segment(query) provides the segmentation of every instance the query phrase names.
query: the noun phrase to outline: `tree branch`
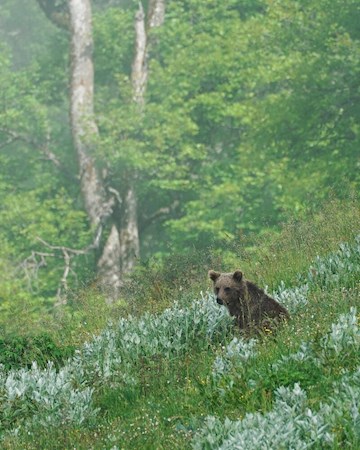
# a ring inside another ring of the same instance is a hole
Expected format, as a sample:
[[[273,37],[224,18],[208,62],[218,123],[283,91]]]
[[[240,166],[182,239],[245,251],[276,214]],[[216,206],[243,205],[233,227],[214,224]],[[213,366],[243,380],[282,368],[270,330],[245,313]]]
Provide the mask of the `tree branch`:
[[[0,143],[0,149],[6,147],[6,146],[11,144],[16,141],[16,138],[10,137],[4,142]]]
[[[148,23],[148,28],[150,29],[161,26],[164,22],[165,14],[165,0],[150,0],[149,2]]]
[[[52,162],[56,168],[60,171],[69,179],[73,182],[78,182],[78,179],[73,175],[69,169],[67,169],[54,152],[50,151],[50,134],[48,133],[45,144],[40,144],[33,139],[27,136],[20,134],[8,129],[0,127],[0,132],[8,136],[8,138],[6,142],[0,144],[0,149],[16,141],[24,142],[30,146],[37,149],[43,156],[45,160]]]
[[[174,212],[179,205],[180,204],[178,200],[176,200],[169,206],[160,208],[154,212],[150,215],[146,216],[143,217],[141,223],[141,232],[142,232],[154,222],[158,220],[165,221],[168,216]]]
[[[68,0],[37,0],[38,4],[45,14],[50,21],[58,27],[65,30],[70,31],[70,20],[68,4]]]
[[[103,225],[99,224],[94,234],[93,240],[89,245],[82,249],[75,249],[64,246],[59,246],[50,244],[43,239],[39,237],[36,238],[41,244],[50,250],[49,252],[32,251],[30,256],[25,259],[18,267],[18,269],[23,270],[27,279],[29,291],[33,291],[32,286],[32,281],[38,277],[38,273],[41,268],[47,266],[47,258],[55,258],[62,259],[64,263],[63,268],[63,273],[57,289],[56,297],[58,300],[58,304],[65,303],[64,294],[68,289],[68,277],[71,272],[76,278],[76,273],[72,268],[72,261],[74,257],[87,254],[91,251],[99,247],[101,237],[103,230]]]

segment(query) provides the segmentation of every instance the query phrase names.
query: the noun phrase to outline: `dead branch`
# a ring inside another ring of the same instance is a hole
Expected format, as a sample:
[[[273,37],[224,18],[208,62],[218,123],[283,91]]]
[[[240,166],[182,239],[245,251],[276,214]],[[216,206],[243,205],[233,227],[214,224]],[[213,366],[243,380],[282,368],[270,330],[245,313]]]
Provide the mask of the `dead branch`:
[[[30,256],[28,256],[25,260],[21,262],[17,269],[23,271],[27,282],[28,290],[33,293],[33,280],[37,278],[39,270],[47,265],[46,258],[49,257],[55,257],[55,253],[48,253],[32,251]]]
[[[32,251],[30,256],[25,259],[18,267],[18,269],[23,271],[27,280],[28,288],[33,293],[33,280],[38,278],[38,273],[40,269],[47,266],[47,260],[50,258],[55,258],[63,260],[63,271],[61,279],[58,285],[56,297],[58,301],[56,305],[66,303],[64,295],[68,290],[68,279],[70,272],[77,278],[76,273],[72,268],[73,259],[78,256],[88,254],[93,250],[99,247],[103,229],[103,225],[99,224],[94,234],[93,240],[89,245],[82,249],[75,249],[64,246],[52,245],[40,237],[36,238],[42,245],[50,250],[49,252],[36,251]]]

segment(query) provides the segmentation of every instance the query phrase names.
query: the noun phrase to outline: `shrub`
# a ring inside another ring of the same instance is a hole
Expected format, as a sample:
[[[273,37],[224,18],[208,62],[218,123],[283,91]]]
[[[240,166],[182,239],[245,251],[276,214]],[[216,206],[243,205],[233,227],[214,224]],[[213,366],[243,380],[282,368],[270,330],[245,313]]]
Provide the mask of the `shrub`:
[[[60,367],[68,358],[74,354],[75,348],[71,346],[61,346],[57,345],[49,334],[44,333],[33,336],[10,336],[0,339],[0,363],[7,369],[30,368],[33,362],[37,363],[38,367],[43,368],[47,366],[48,361],[52,361],[55,367]]]

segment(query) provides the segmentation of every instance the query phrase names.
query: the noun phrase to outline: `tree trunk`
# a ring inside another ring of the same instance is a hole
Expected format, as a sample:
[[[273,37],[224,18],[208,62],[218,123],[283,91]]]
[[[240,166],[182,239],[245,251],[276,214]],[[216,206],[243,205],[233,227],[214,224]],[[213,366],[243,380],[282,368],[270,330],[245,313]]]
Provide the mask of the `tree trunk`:
[[[153,28],[161,26],[164,22],[165,16],[165,0],[150,0],[149,3],[148,23],[148,27],[150,30]]]
[[[133,99],[138,105],[141,113],[145,102],[145,94],[148,77],[148,61],[151,41],[149,34],[153,29],[162,25],[165,17],[165,0],[150,0],[149,5],[147,19],[145,16],[144,10],[141,1],[139,3],[139,8],[135,17],[135,32],[136,38],[135,47],[135,53],[132,66],[132,72],[131,76],[133,91]]]
[[[122,274],[129,274],[132,270],[139,255],[140,251],[140,247],[137,212],[137,200],[135,190],[132,182],[130,182],[126,191],[123,197],[123,206],[121,211],[122,225],[120,231],[121,268]]]
[[[94,156],[94,150],[98,136],[98,129],[95,121],[93,101],[94,93],[94,73],[92,57],[93,44],[92,37],[91,8],[89,0],[69,0],[69,4],[71,31],[71,75],[70,112],[73,140],[78,158],[81,189],[85,207],[91,224],[96,228],[102,225],[114,212],[115,204],[117,200],[115,196],[108,198],[105,190],[103,181],[96,167]],[[117,295],[122,282],[120,239],[116,221],[111,226],[110,231],[97,263],[98,275],[101,286],[105,289],[108,296],[112,298]]]
[[[100,176],[96,169],[95,162],[92,156],[98,133],[94,115],[93,99],[94,91],[94,72],[92,58],[93,43],[92,38],[91,12],[89,0],[69,0],[71,27],[71,68],[70,113],[73,141],[77,153],[79,166],[81,189],[85,205],[90,221],[94,225],[98,225],[101,218],[103,206],[105,202],[105,193]]]
[[[105,183],[96,167],[95,152],[98,136],[94,112],[94,83],[92,21],[90,0],[68,0],[68,11],[62,1],[61,18],[57,12],[57,3],[53,0],[37,0],[49,18],[58,26],[67,27],[63,25],[69,15],[71,39],[70,119],[74,146],[78,157],[80,185],[85,208],[96,235],[100,236],[104,226],[111,229],[106,237],[103,232],[102,240],[106,242],[101,249],[97,264],[99,282],[110,300],[116,298],[123,283],[123,277],[133,269],[140,250],[137,212],[137,200],[134,185],[135,173],[131,174],[122,181],[121,195],[114,189],[105,190]],[[146,86],[148,77],[147,62],[149,51],[148,31],[164,22],[165,0],[150,0],[147,19],[140,1],[135,21],[136,41],[131,75],[134,101],[138,106],[140,119],[143,113]]]
[[[139,8],[135,17],[135,52],[132,67],[131,77],[133,93],[133,100],[138,105],[139,119],[141,121],[145,104],[145,95],[148,76],[148,68],[147,61],[149,57],[149,38],[148,33],[154,27],[162,25],[164,18],[165,7],[164,0],[151,0],[149,4],[149,8],[147,20],[147,26],[145,13],[141,2],[139,2]],[[131,272],[135,263],[135,258],[139,256],[140,248],[137,212],[137,199],[134,184],[135,173],[130,179],[126,184],[125,193],[123,197],[122,214],[122,226],[120,232],[121,260],[121,267],[124,274]]]

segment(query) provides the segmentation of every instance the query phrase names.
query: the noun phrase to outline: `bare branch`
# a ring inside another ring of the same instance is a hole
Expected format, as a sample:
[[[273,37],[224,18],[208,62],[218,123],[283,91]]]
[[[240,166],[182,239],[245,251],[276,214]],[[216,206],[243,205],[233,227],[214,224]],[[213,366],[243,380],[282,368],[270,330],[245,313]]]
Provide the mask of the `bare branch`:
[[[68,277],[71,272],[76,278],[76,273],[72,268],[72,261],[75,257],[88,254],[93,250],[99,247],[103,229],[103,225],[100,223],[95,231],[93,240],[89,245],[82,249],[75,249],[64,246],[59,246],[50,244],[42,238],[38,237],[36,239],[44,246],[50,250],[49,252],[32,251],[31,255],[24,260],[17,268],[24,271],[27,281],[29,290],[33,291],[32,286],[33,280],[38,278],[38,273],[40,269],[47,266],[47,258],[56,258],[62,260],[64,264],[62,276],[58,286],[56,296],[59,304],[66,302],[63,295],[68,289]]]
[[[48,253],[32,251],[31,255],[24,260],[18,267],[18,270],[23,270],[26,278],[29,291],[33,293],[32,284],[32,280],[37,279],[39,268],[47,266],[46,257],[53,257],[56,255],[53,253]]]
[[[67,291],[68,289],[67,279],[70,271],[71,269],[70,265],[71,263],[71,258],[68,252],[67,251],[63,251],[64,261],[64,268],[63,275],[61,279],[61,282],[58,287],[57,292],[57,296],[58,300],[61,299],[61,303],[65,303],[66,301],[62,299],[62,290]]]
[[[8,138],[7,141],[1,144],[1,147],[6,147],[4,146],[8,145],[17,140],[24,140],[22,141],[26,140],[24,139],[17,133],[13,132],[13,131],[6,128],[0,127],[0,132],[4,134],[9,137]]]
[[[0,143],[0,149],[6,147],[6,146],[11,144],[16,141],[16,138],[14,137],[10,137],[4,142]]]

